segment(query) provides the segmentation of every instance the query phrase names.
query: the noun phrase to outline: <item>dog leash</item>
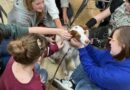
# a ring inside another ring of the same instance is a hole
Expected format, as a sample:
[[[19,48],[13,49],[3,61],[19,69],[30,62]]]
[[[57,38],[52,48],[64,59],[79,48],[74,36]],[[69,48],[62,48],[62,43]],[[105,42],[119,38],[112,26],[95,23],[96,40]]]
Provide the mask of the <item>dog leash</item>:
[[[47,90],[50,90],[50,85],[52,85],[54,79],[62,63],[64,59],[70,50],[71,49],[70,47],[61,59],[59,64],[54,74],[52,79],[51,80]]]
[[[83,0],[80,6],[75,15],[73,19],[68,26],[71,27],[72,26],[74,22],[81,13],[86,6],[89,0]]]
[[[0,4],[0,17],[3,24],[4,22],[4,21],[2,13],[4,14],[7,19],[7,13],[6,12]]]
[[[81,4],[74,17],[71,23],[70,20],[68,24],[67,25],[68,30],[73,24],[76,19],[80,14],[86,6],[89,0],[83,0]],[[59,68],[61,65],[64,59],[68,53],[71,48],[70,47],[61,59],[59,64],[56,70],[52,79],[51,80],[47,90],[49,90],[51,85],[52,85],[54,79],[59,69]]]

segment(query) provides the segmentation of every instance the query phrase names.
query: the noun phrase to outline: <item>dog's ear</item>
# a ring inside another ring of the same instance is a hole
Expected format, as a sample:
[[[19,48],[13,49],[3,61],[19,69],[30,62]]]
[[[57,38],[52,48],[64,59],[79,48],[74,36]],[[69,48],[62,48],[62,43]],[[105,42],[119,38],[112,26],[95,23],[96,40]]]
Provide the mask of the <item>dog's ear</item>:
[[[74,38],[79,41],[81,42],[80,39],[81,38],[80,34],[76,34]]]
[[[82,30],[89,30],[89,28],[85,25],[78,25],[84,29]]]
[[[71,30],[70,33],[72,35],[72,39],[76,34],[77,32],[73,30]]]
[[[79,33],[76,32],[78,31],[71,30],[70,33],[72,36],[72,38],[74,38],[79,41],[80,41],[80,37],[81,37]]]

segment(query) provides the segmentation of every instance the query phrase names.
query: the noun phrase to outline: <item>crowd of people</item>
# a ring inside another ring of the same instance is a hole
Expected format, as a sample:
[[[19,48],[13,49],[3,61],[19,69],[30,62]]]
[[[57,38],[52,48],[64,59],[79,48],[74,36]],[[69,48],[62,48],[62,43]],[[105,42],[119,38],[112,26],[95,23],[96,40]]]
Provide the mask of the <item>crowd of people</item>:
[[[0,61],[2,61],[0,68],[1,75],[0,78],[0,90],[45,90],[46,88],[47,76],[48,74],[46,70],[40,68],[38,63],[41,57],[44,58],[51,55],[57,51],[64,46],[63,43],[54,43],[54,38],[50,37],[49,38],[45,35],[58,35],[65,40],[69,40],[72,45],[79,51],[80,60],[80,64],[74,71],[71,76],[69,80],[61,79],[54,79],[52,85],[59,90],[130,90],[130,73],[129,66],[130,60],[129,62],[130,56],[130,37],[129,39],[130,33],[130,0],[103,0],[109,2],[109,6],[105,7],[100,13],[92,18],[83,25],[83,28],[90,30],[90,37],[87,38],[87,43],[84,45],[79,41],[72,37],[72,35],[62,26],[69,23],[69,21],[73,14],[70,4],[68,0],[13,0],[13,6],[11,10],[8,14],[8,23],[7,25],[0,23],[0,42],[1,46],[0,53]],[[103,50],[98,48],[94,43],[93,38],[99,38],[105,34],[101,33],[100,35],[94,36],[93,33],[98,33],[92,29],[97,22],[104,23],[106,19],[108,23],[105,25],[101,24],[95,29],[102,28],[101,32],[109,31],[105,37],[105,46]],[[54,45],[52,49],[50,45]],[[70,6],[70,11],[68,9]]]

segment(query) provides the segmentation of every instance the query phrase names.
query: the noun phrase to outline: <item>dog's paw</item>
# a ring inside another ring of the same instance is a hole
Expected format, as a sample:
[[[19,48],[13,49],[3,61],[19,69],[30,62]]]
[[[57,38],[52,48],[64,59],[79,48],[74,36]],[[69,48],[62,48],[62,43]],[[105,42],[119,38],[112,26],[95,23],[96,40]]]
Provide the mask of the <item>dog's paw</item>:
[[[65,76],[68,76],[68,74],[67,70],[64,70],[63,72]]]

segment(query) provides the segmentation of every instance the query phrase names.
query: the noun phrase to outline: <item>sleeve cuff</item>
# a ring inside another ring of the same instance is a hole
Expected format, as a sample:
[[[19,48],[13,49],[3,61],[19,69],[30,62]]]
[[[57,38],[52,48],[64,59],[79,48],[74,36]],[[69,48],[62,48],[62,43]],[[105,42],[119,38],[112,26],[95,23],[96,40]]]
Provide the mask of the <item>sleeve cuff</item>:
[[[58,14],[53,14],[52,18],[53,20],[59,18],[59,14],[58,16],[59,12]]]

